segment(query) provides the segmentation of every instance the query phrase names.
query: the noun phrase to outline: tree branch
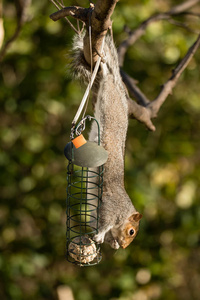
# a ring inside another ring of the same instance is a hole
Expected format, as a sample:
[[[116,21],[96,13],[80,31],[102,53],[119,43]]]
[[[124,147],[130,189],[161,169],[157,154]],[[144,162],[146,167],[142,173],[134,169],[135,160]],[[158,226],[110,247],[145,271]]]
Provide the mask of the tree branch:
[[[200,45],[200,34],[194,44],[190,47],[187,53],[174,70],[171,76],[168,80],[163,86],[161,91],[157,97],[151,102],[149,103],[144,107],[140,105],[139,105],[130,99],[129,100],[129,114],[130,116],[135,118],[139,121],[144,123],[147,127],[149,129],[154,131],[155,129],[154,125],[152,124],[151,119],[156,117],[160,108],[165,101],[168,96],[168,95],[172,93],[172,90],[176,84],[180,76],[183,72],[196,52]],[[141,91],[138,93],[141,94]],[[143,98],[143,93],[142,96]]]
[[[50,16],[55,21],[67,16],[70,16],[85,23],[86,25],[86,33],[84,41],[84,57],[88,64],[91,63],[89,39],[89,35],[88,30],[90,24],[93,32],[91,33],[92,49],[92,55],[93,63],[95,63],[99,55],[103,39],[107,32],[108,28],[110,28],[112,23],[110,19],[118,0],[106,0],[108,1],[97,0],[96,5],[91,4],[89,9],[75,6],[71,7],[65,7]],[[121,76],[128,88],[130,93],[137,101],[138,103],[128,98],[129,116],[135,118],[143,123],[151,130],[155,131],[155,126],[152,124],[151,119],[157,116],[158,111],[176,84],[178,79],[190,61],[200,44],[200,35],[197,40],[189,50],[185,56],[173,72],[172,76],[169,79],[164,85],[159,95],[151,102],[136,85],[135,81],[124,72],[121,69]],[[166,13],[161,13],[153,16],[144,21],[136,30],[129,32],[129,36],[120,46],[118,52],[120,65],[122,65],[124,60],[124,56],[128,47],[134,43],[139,38],[143,35],[148,25],[155,21],[169,19],[173,16],[183,13],[188,9],[197,4],[200,0],[189,0],[174,7]],[[52,2],[55,0],[49,0]]]
[[[4,3],[0,2],[0,48],[1,48],[3,43],[4,37],[4,33],[3,18],[3,4]]]
[[[62,9],[56,12],[51,15],[50,14],[50,18],[54,21],[60,20],[60,19],[65,17],[70,16],[76,19],[81,20],[81,21],[86,22],[88,18],[88,13],[90,9],[91,8],[84,8],[76,6],[71,6],[73,7],[65,7]]]
[[[101,47],[103,40],[103,39],[106,34],[108,29],[111,28],[112,24],[111,17],[114,10],[117,2],[119,1],[117,0],[110,0],[104,1],[98,0],[91,14],[91,18],[92,38],[91,36],[92,44],[92,49],[93,63],[95,63],[99,56],[99,52],[101,55]],[[89,39],[88,30],[84,40],[84,56],[87,62],[90,64],[90,54]],[[86,28],[88,28],[89,22],[87,25],[86,23]]]
[[[55,6],[59,11],[56,14],[55,12],[55,20],[52,18],[54,18],[53,14],[54,15],[53,13],[50,17],[51,19],[55,21],[59,19],[64,17],[67,22],[74,31],[78,34],[79,34],[79,32],[69,20],[67,17],[68,16],[63,16],[59,18],[59,14],[63,15],[62,14],[62,11],[63,9],[60,10],[60,7],[64,8],[64,7],[63,3],[61,3],[57,0],[53,1],[55,0],[50,0]],[[57,18],[56,16],[57,14]]]
[[[168,13],[172,15],[179,14],[189,9],[195,5],[200,2],[199,0],[189,0],[187,1],[182,3],[178,5],[173,7],[173,8],[168,11]]]
[[[118,49],[118,57],[120,66],[123,66],[124,60],[125,55],[129,46],[133,45],[145,32],[147,27],[152,23],[161,20],[167,20],[171,18],[171,16],[178,15],[189,9],[195,5],[200,2],[200,0],[189,0],[176,6],[171,9],[167,12],[154,15],[145,20],[139,27],[134,30],[130,32],[128,38],[123,41],[120,45]]]
[[[89,36],[88,32],[89,24],[91,24],[92,32],[91,40],[92,42],[92,53],[93,65],[97,61],[98,57],[101,52],[101,47],[103,39],[107,32],[108,28],[110,28],[112,24],[111,19],[110,19],[115,7],[118,0],[109,0],[105,1],[97,0],[96,5],[90,4],[90,8],[83,8],[75,6],[71,7],[66,7],[55,13],[50,16],[51,19],[55,21],[67,16],[70,16],[76,19],[80,20],[86,24],[86,34],[84,40],[84,55],[85,59],[90,66],[91,62],[90,49],[89,40]]]
[[[188,31],[192,33],[199,34],[200,34],[200,32],[197,30],[192,29],[184,23],[180,22],[177,21],[173,19],[169,19],[168,22],[176,26],[181,27]]]
[[[157,97],[157,98],[152,101],[148,106],[148,107],[151,111],[151,118],[155,118],[161,106],[164,102],[168,96],[170,93],[171,95],[172,90],[176,84],[180,76],[187,66],[197,50],[199,48],[200,44],[200,34],[194,44],[190,47],[186,55],[185,56],[174,70],[171,76],[168,81],[164,84],[160,93]]]
[[[132,78],[126,73],[121,69],[120,68],[120,73],[123,81],[128,89],[131,96],[132,97],[134,97],[141,106],[147,106],[150,102],[149,98],[148,100],[147,98],[137,86],[136,84],[136,80],[135,80]]]
[[[17,23],[15,31],[11,37],[6,41],[2,48],[0,52],[0,63],[5,55],[5,54],[12,43],[16,40],[19,35],[20,32],[23,25],[26,21],[27,17],[26,15],[26,11],[31,1],[29,0],[15,0],[15,4],[17,17]]]
[[[130,118],[134,118],[143,123],[144,123],[147,128],[152,131],[155,131],[155,127],[152,122],[151,119],[151,111],[147,108],[149,107],[144,107],[136,103],[136,102],[129,98],[128,100],[128,104],[129,116]]]

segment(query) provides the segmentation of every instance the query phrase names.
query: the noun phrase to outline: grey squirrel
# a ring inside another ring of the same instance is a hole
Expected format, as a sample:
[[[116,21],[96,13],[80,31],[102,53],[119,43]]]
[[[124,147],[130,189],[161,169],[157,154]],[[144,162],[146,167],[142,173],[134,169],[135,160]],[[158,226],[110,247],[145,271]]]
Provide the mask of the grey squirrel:
[[[93,238],[97,243],[101,243],[105,242],[109,243],[112,248],[117,249],[120,247],[125,248],[133,241],[139,229],[139,222],[142,216],[134,207],[125,189],[124,182],[124,166],[125,144],[128,125],[128,100],[126,91],[120,75],[117,53],[113,40],[110,36],[106,36],[104,47],[105,63],[101,63],[101,69],[98,73],[93,86],[93,92],[95,97],[94,110],[94,114],[99,123],[100,127],[101,144],[108,152],[108,159],[104,167],[104,178],[102,202],[100,208],[100,215],[98,233]],[[74,40],[74,51],[73,67],[75,76],[82,79],[87,83],[91,77],[90,67],[85,61],[83,53],[83,36],[76,36]],[[90,141],[97,141],[97,127],[93,122],[89,136]]]

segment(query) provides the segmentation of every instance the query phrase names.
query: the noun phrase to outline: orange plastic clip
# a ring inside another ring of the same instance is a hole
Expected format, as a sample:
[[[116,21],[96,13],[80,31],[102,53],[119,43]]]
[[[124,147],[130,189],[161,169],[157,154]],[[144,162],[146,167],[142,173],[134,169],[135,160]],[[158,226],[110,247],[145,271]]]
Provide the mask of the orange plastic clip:
[[[87,144],[87,142],[82,134],[76,137],[76,138],[72,140],[72,142],[76,149],[85,144],[86,142]]]

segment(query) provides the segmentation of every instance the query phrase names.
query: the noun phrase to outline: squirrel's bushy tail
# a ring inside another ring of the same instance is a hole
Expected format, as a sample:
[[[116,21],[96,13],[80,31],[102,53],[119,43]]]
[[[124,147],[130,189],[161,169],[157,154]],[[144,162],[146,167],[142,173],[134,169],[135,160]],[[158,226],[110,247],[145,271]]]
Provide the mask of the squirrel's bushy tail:
[[[72,55],[71,69],[72,69],[74,77],[78,79],[85,84],[88,84],[89,81],[91,76],[91,67],[86,61],[84,57],[83,48],[83,42],[85,34],[84,32],[83,34],[79,35],[75,35],[73,40]],[[105,38],[105,42],[103,51],[102,55],[104,56],[105,63],[102,65],[105,65],[107,70],[107,74],[109,73],[113,75],[114,81],[118,84],[122,83],[121,82],[121,75],[120,77],[118,58],[117,52],[112,38],[109,34]],[[97,88],[105,72],[98,72],[94,84],[94,89]]]
[[[85,33],[80,35],[75,35],[73,41],[72,52],[71,56],[72,56],[71,68],[73,72],[73,74],[75,78],[80,80],[81,81],[85,84],[88,84],[89,81],[91,76],[91,68],[89,64],[86,61],[84,57],[83,48],[83,41]]]

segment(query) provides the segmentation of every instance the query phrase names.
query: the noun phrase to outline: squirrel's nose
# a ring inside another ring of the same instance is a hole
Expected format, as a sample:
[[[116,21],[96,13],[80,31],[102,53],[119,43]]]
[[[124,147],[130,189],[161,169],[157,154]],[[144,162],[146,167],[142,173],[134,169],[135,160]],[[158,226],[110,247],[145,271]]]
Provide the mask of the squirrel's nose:
[[[127,243],[122,243],[121,246],[121,248],[125,249],[128,245]]]

